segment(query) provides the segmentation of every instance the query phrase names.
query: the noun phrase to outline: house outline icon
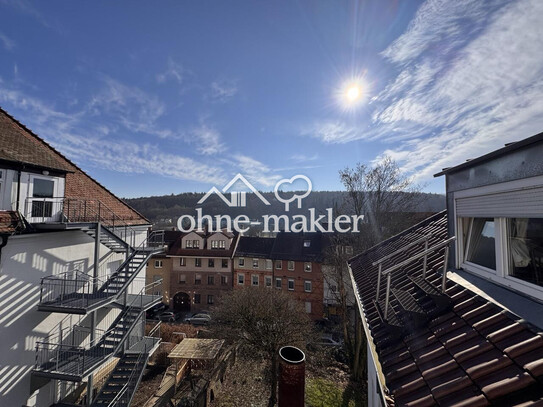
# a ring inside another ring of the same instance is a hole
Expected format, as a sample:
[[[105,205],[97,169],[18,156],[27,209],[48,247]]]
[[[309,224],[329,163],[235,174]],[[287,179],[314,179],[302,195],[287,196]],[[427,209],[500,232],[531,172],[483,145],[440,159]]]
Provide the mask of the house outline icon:
[[[240,181],[244,183],[265,205],[270,205],[270,203],[248,180],[242,175],[239,173],[223,187],[222,192],[220,191],[214,186],[196,203],[200,205],[205,202],[210,195],[215,194],[219,196],[223,202],[224,202],[230,207],[246,207],[246,191],[234,191],[230,192],[230,200],[224,195],[236,182]]]

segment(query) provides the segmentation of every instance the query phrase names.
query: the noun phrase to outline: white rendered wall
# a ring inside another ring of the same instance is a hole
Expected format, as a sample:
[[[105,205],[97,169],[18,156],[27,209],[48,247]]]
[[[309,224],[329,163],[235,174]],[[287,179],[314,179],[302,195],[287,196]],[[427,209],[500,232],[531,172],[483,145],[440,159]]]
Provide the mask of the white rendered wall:
[[[65,231],[59,232],[34,234],[9,237],[7,245],[1,250],[0,271],[0,345],[0,406],[48,406],[65,394],[58,394],[60,389],[65,388],[65,384],[52,382],[41,388],[34,394],[30,395],[30,372],[35,362],[35,352],[36,342],[45,339],[63,318],[67,317],[67,314],[39,312],[36,307],[39,300],[39,285],[42,277],[57,274],[77,268],[92,275],[94,259],[94,241],[82,231]],[[108,254],[108,249],[101,245],[100,250],[101,265],[100,269],[104,276],[115,267],[109,263],[117,264],[123,258],[122,254]],[[75,315],[67,318],[67,324],[79,318]]]

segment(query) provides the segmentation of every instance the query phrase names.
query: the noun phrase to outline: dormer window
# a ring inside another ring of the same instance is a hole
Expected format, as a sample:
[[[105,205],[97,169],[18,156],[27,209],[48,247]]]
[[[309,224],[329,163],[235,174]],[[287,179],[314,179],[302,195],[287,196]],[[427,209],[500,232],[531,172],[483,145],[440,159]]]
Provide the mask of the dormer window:
[[[311,246],[311,241],[309,240],[304,240],[304,247],[307,248]]]
[[[216,240],[212,240],[214,241],[211,241],[211,248],[213,249],[217,249],[218,247],[218,243],[220,243]]]
[[[193,240],[193,248],[199,248],[199,240]]]
[[[219,248],[224,249],[226,248],[226,242],[224,240],[220,240],[222,241],[219,241]]]
[[[192,240],[187,240],[186,243],[186,248],[192,248]]]

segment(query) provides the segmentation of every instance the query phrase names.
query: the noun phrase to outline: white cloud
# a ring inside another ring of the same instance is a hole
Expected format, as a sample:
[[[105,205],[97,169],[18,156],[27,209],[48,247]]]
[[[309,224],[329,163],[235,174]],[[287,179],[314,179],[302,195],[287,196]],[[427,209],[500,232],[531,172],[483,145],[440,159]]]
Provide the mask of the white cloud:
[[[252,182],[254,182],[264,187],[272,187],[282,178],[279,174],[274,174],[272,170],[266,165],[259,161],[245,155],[239,154],[234,156],[235,164],[239,168],[239,172]]]
[[[219,132],[215,129],[204,123],[202,123],[197,127],[193,128],[189,133],[188,140],[196,146],[196,150],[201,154],[206,155],[214,155],[224,153],[226,149],[226,147],[221,141]]]
[[[301,154],[295,154],[290,157],[291,160],[298,161],[314,161],[318,159],[319,159],[319,155],[315,153],[316,154],[311,155]]]
[[[338,121],[331,121],[319,123],[307,129],[302,130],[301,133],[304,136],[309,136],[320,139],[322,142],[330,144],[341,144],[350,142],[354,140],[362,139],[368,136],[363,130],[357,127],[346,125],[345,123]]]
[[[16,45],[15,41],[10,38],[1,32],[0,33],[0,42],[5,49],[9,51],[16,47],[14,46]]]
[[[168,60],[167,67],[165,71],[156,75],[156,79],[158,83],[164,83],[170,80],[177,82],[180,86],[185,80],[186,76],[190,74],[190,71],[182,66],[182,65],[175,62],[170,58]]]
[[[538,21],[543,12],[543,2],[536,0],[515,1],[503,7],[502,2],[493,3],[494,10],[488,9],[487,3],[476,1],[450,1],[430,0],[422,6],[407,31],[382,54],[400,67],[400,72],[374,100],[373,127],[368,137],[386,142],[396,142],[396,146],[388,148],[385,152],[401,162],[405,170],[413,172],[419,180],[427,179],[444,167],[455,165],[500,147],[505,143],[522,139],[540,132],[543,128],[543,53],[543,27]]]
[[[219,80],[211,83],[210,87],[210,91],[208,97],[211,101],[218,102],[225,102],[233,97],[238,91],[237,81],[233,80]]]

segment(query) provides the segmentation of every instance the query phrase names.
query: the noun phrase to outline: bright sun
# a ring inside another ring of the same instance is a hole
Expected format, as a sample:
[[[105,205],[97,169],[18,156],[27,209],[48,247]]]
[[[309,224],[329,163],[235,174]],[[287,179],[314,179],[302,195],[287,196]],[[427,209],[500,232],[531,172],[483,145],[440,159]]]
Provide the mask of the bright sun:
[[[348,101],[353,102],[357,101],[361,96],[361,89],[359,85],[357,84],[352,84],[347,87],[346,93],[346,97]]]

